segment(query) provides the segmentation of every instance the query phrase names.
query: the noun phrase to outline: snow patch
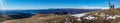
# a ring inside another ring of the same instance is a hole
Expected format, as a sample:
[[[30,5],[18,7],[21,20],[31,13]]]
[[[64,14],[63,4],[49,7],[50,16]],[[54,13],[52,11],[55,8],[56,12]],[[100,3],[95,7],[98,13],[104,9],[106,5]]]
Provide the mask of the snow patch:
[[[82,13],[80,14],[74,14],[70,16],[74,16],[78,19],[75,20],[81,21],[80,17],[84,16],[89,13]]]
[[[95,17],[89,16],[84,18],[90,20],[95,19]]]
[[[108,16],[107,19],[117,19],[115,18],[120,17],[119,15],[115,15],[113,16]]]
[[[74,14],[70,16],[80,17],[84,16],[89,13],[82,13],[80,14]]]

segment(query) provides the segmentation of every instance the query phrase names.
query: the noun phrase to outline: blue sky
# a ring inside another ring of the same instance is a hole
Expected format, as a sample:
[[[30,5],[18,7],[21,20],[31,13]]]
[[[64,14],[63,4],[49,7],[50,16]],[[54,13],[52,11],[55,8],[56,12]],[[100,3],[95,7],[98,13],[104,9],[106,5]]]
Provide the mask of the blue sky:
[[[43,9],[56,8],[73,8],[86,9],[86,8],[89,9],[96,9],[100,8],[98,9],[103,8],[108,8],[108,0],[3,0],[4,9]],[[120,2],[120,0],[111,0],[112,3],[115,4],[116,7],[120,7],[120,5],[117,4],[120,4],[120,3],[117,2]]]

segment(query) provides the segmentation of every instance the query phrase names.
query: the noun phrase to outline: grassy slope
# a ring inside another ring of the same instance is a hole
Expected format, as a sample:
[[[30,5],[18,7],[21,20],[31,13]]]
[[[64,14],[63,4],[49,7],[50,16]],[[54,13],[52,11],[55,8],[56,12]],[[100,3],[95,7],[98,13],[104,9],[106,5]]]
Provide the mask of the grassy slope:
[[[50,14],[46,15],[48,14],[43,15],[37,14],[39,15],[36,15],[30,18],[20,19],[8,21],[3,22],[6,23],[4,22],[11,23],[64,23],[66,18],[71,19],[73,19],[74,21],[75,17],[70,16],[65,16],[67,15],[63,16],[65,15],[61,16],[53,15]],[[41,20],[41,18],[42,18],[42,19]]]

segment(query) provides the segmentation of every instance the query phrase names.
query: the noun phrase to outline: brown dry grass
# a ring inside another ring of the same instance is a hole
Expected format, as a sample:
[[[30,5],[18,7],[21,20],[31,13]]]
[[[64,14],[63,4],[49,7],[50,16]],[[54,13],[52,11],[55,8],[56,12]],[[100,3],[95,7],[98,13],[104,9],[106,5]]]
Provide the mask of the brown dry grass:
[[[42,14],[38,14],[30,18],[20,19],[7,21],[3,22],[4,23],[64,23],[65,19],[67,18],[71,19],[75,19],[75,17],[65,15],[61,16],[53,15],[49,14],[45,14],[41,15]]]

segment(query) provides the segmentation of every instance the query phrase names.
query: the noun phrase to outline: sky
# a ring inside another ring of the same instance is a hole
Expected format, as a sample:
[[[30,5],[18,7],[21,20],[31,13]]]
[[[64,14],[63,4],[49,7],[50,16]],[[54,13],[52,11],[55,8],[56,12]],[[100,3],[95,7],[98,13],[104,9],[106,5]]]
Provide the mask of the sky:
[[[1,8],[6,10],[9,9],[7,10],[14,9],[16,10],[17,9],[45,9],[58,8],[70,8],[83,9],[106,9],[107,8],[108,10],[108,2],[109,0],[1,0],[0,3],[1,5],[0,6]],[[120,7],[120,4],[119,6],[120,3],[119,4],[120,1],[120,0],[110,0],[112,3],[113,4],[114,4],[116,8],[119,7]],[[2,3],[3,4],[1,4],[1,3]]]

